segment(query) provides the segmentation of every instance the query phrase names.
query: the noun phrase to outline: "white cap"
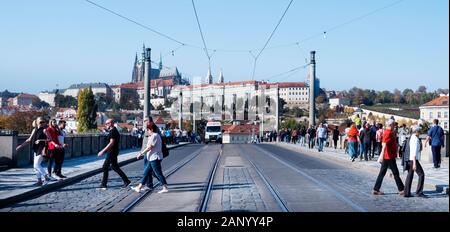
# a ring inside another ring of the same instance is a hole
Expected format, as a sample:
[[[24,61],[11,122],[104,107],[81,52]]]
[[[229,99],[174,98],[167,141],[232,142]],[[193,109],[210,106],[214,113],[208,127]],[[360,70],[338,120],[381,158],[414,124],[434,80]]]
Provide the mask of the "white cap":
[[[393,119],[389,119],[386,123],[386,126],[389,127],[395,122]]]

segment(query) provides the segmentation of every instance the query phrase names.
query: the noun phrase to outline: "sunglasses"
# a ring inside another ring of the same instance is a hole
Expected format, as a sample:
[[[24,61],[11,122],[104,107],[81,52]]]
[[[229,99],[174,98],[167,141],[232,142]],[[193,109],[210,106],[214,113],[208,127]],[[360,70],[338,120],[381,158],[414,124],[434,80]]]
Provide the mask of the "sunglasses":
[[[40,121],[39,124],[44,124],[46,122],[44,121]]]

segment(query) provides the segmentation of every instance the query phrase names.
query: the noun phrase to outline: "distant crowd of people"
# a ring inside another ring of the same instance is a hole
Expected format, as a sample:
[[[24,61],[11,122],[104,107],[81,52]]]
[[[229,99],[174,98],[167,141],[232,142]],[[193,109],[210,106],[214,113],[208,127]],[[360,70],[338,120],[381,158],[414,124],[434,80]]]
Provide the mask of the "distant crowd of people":
[[[392,116],[384,125],[380,123],[372,122],[368,122],[366,119],[356,115],[351,124],[344,129],[339,130],[337,125],[330,126],[322,123],[317,126],[304,127],[291,129],[285,128],[276,133],[276,131],[266,132],[260,142],[280,142],[296,144],[311,149],[317,148],[318,152],[324,152],[324,147],[339,148],[344,149],[345,153],[349,155],[349,159],[353,162],[359,157],[360,161],[367,161],[374,160],[377,156],[377,161],[381,163],[381,168],[372,193],[375,195],[383,195],[384,193],[380,191],[382,181],[388,168],[391,170],[398,188],[400,196],[411,197],[410,189],[414,172],[418,173],[419,179],[416,195],[420,197],[426,197],[423,193],[424,176],[425,176],[423,169],[420,163],[420,156],[423,146],[431,146],[434,168],[436,169],[440,168],[441,162],[441,149],[444,145],[444,130],[439,125],[439,121],[435,119],[432,126],[428,131],[425,143],[422,143],[420,136],[421,124],[417,123],[408,128],[405,124],[399,125]],[[397,157],[402,160],[403,171],[409,171],[404,185],[400,177],[396,161]]]

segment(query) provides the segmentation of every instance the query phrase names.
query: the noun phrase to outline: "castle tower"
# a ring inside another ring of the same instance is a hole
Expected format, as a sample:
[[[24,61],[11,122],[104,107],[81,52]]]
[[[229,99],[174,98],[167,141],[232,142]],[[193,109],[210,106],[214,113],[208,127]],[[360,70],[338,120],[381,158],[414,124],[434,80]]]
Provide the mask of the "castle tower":
[[[213,84],[213,78],[211,74],[211,70],[209,69],[208,68],[207,80],[208,84]]]
[[[222,69],[221,69],[219,74],[219,78],[218,83],[224,83],[224,78]]]

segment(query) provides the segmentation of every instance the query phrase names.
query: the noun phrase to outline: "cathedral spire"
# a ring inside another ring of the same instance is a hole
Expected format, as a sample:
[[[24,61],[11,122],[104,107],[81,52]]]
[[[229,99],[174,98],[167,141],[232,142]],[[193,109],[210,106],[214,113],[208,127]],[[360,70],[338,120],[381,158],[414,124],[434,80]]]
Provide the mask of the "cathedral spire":
[[[224,83],[224,80],[223,71],[224,70],[220,69],[219,78],[219,83]]]
[[[213,84],[213,78],[211,73],[211,69],[210,68],[208,69],[207,80],[208,84]]]
[[[162,61],[162,55],[160,52],[160,59],[159,66],[159,70],[162,70],[163,66]]]

